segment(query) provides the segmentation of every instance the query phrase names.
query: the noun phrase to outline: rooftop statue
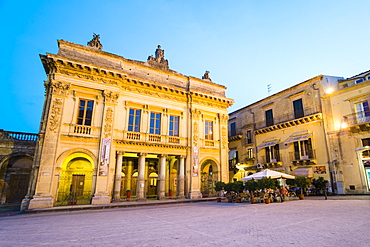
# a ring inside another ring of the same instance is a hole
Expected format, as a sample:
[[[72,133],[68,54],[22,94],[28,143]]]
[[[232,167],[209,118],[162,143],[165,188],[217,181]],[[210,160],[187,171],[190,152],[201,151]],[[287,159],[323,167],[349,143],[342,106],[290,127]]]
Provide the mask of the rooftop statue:
[[[156,67],[162,69],[169,69],[168,60],[167,61],[164,57],[164,52],[163,48],[162,50],[160,45],[159,44],[155,52],[155,57],[151,56],[148,57],[148,63],[154,67]]]
[[[98,34],[93,33],[93,39],[87,43],[87,47],[88,46],[101,50],[102,50],[102,44],[100,42],[100,35]]]
[[[209,73],[211,72],[207,71],[206,71],[204,75],[203,74],[202,79],[211,81],[210,76],[209,78]]]

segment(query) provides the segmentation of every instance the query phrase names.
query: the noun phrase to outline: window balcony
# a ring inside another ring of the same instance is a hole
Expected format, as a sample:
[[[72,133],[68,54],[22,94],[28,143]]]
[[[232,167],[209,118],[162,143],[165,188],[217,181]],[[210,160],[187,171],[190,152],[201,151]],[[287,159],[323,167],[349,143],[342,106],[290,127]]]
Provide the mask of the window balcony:
[[[255,133],[259,134],[260,133],[264,133],[280,129],[289,127],[294,126],[308,122],[316,121],[317,120],[322,119],[322,114],[320,110],[320,105],[316,105],[308,108],[304,108],[303,113],[304,111],[304,116],[300,118],[296,118],[296,114],[293,112],[289,114],[278,115],[273,118],[273,125],[269,125],[270,123],[267,124],[266,121],[261,121],[256,123],[256,128]]]
[[[101,128],[97,127],[83,125],[73,124],[64,124],[62,127],[62,133],[64,130],[68,130],[68,135],[76,136],[93,137],[97,137],[101,134],[100,133]]]
[[[344,116],[344,120],[345,119],[348,126],[352,132],[356,133],[362,131],[366,132],[369,131],[370,131],[370,112],[368,111],[361,111],[363,112],[359,112],[351,114]]]
[[[154,144],[171,145],[179,145],[181,146],[186,145],[186,138],[183,138],[176,136],[159,135],[147,133],[138,132],[124,131],[117,132],[119,131],[117,131],[114,138],[120,139],[123,141],[143,143],[144,142],[150,144],[150,143]]]
[[[311,150],[310,150],[303,154],[300,152],[289,152],[289,155],[290,159],[294,165],[313,165],[315,164],[316,154],[315,149]]]

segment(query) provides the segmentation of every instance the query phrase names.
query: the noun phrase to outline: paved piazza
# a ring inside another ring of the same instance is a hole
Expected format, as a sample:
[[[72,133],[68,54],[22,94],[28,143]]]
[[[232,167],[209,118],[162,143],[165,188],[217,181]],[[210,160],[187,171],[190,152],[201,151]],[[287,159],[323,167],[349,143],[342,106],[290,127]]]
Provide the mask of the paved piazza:
[[[250,205],[249,203],[205,202],[149,206],[109,209],[50,213],[28,214],[21,214],[0,217],[0,246],[7,246],[271,246],[369,246],[370,240],[370,200],[326,200],[298,200],[280,203]]]

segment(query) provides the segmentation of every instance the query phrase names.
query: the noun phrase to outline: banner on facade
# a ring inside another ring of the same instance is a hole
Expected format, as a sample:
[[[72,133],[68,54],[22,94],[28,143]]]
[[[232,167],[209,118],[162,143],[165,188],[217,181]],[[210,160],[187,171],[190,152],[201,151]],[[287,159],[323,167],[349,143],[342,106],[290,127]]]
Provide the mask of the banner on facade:
[[[193,176],[198,176],[199,164],[199,148],[197,147],[193,147]]]
[[[107,176],[110,152],[111,139],[103,138],[102,141],[102,147],[100,159],[99,170],[99,176]]]

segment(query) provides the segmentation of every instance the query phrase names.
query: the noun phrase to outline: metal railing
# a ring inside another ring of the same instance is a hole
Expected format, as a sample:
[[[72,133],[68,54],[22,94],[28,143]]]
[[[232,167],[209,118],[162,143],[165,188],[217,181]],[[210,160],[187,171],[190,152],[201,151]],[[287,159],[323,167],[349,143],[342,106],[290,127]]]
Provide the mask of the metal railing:
[[[344,116],[345,121],[347,122],[348,126],[351,126],[359,124],[370,123],[370,112],[368,111],[362,111],[360,112],[354,113]]]
[[[290,113],[276,116],[274,116],[272,125],[274,125],[290,121],[297,119],[294,112]],[[311,107],[305,108],[303,110],[304,115],[303,117],[309,116],[318,113],[320,113],[320,106],[318,105],[316,105]],[[256,129],[261,129],[266,127],[271,126],[271,124],[267,125],[266,122],[267,121],[261,121],[256,123]]]

